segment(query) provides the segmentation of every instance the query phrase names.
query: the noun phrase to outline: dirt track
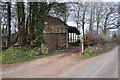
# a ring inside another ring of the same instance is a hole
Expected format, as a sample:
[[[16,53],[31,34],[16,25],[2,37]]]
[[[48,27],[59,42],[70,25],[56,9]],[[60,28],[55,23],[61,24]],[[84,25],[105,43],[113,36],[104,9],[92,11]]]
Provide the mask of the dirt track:
[[[9,65],[3,65],[3,68],[2,77],[7,78],[54,78],[58,77],[63,78],[117,78],[118,76],[118,47],[111,51],[105,54],[104,54],[94,57],[87,59],[82,60],[78,60],[75,56],[76,55],[71,55],[63,57],[59,57],[63,55],[64,54],[60,54],[44,58],[35,60],[28,62],[15,64]]]

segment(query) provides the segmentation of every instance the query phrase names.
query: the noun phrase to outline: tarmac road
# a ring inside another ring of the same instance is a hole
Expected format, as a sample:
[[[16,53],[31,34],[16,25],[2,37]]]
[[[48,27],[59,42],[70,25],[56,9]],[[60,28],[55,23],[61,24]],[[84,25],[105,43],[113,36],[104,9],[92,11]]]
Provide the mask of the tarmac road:
[[[80,60],[76,59],[75,55],[66,56],[64,57],[59,57],[63,55],[64,54],[61,54],[44,58],[35,60],[29,62],[17,64],[7,65],[9,66],[4,67],[4,64],[3,66],[2,77],[5,78],[57,78],[55,77],[60,78],[118,78],[118,47],[117,47],[115,48],[109,52],[104,54],[87,59]]]
[[[65,77],[70,78],[68,77],[73,78],[71,77],[78,78],[118,78],[118,47],[114,49],[113,50],[105,54],[89,59],[81,63],[78,62],[77,64],[79,65],[74,66],[65,73],[58,76],[59,77]]]

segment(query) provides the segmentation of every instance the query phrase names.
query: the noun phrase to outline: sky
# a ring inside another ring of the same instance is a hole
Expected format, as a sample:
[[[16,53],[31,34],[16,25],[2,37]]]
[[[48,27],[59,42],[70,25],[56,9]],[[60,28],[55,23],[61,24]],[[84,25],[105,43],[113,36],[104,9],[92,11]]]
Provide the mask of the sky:
[[[58,0],[56,1],[65,2],[80,2],[78,1],[87,2],[119,2],[120,0]]]
[[[85,2],[120,2],[120,0],[48,0],[46,1],[51,1],[56,2],[54,1],[65,2],[80,2],[78,1]],[[0,0],[3,1],[8,1],[6,2],[15,1],[22,2],[24,0]],[[42,2],[46,0],[29,0],[27,1],[34,2]]]

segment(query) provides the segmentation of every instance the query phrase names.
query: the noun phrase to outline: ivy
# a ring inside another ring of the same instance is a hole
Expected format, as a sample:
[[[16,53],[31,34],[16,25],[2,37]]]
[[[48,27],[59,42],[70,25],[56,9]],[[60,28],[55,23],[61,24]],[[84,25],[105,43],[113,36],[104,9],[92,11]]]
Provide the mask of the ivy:
[[[33,15],[35,14],[34,18],[35,16],[34,20],[35,18],[35,28],[34,33],[35,31],[35,36],[37,36],[37,43],[39,46],[42,42],[43,44],[43,37],[44,23],[44,17],[48,15],[49,11],[52,7],[54,3],[50,3],[48,4],[47,2],[44,2],[40,3],[33,3],[34,6],[33,7],[34,14]]]
[[[37,43],[40,44],[43,42],[43,35],[44,23],[43,17],[38,16],[35,24],[36,25],[35,30],[36,28],[35,33],[37,35],[38,39],[37,38]]]

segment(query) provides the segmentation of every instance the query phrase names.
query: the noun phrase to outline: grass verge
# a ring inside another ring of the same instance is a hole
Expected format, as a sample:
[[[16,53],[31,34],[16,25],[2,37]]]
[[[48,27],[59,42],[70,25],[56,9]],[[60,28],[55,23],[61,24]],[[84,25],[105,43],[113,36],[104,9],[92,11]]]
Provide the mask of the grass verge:
[[[40,48],[24,48],[14,47],[10,47],[10,48],[4,51],[2,51],[2,55],[0,55],[0,58],[2,58],[0,62],[0,63],[7,64],[13,63],[24,62],[29,61],[40,58],[44,58],[43,57],[51,55],[52,54],[42,54],[41,56],[40,52]]]
[[[0,52],[0,64],[2,64],[2,52]]]
[[[83,51],[85,52],[78,54],[78,56],[76,57],[84,59],[86,58],[89,58],[93,56],[96,56],[109,51],[113,49],[113,48],[117,46],[117,44],[115,43],[111,43],[113,44],[107,44],[94,46],[90,46]]]

